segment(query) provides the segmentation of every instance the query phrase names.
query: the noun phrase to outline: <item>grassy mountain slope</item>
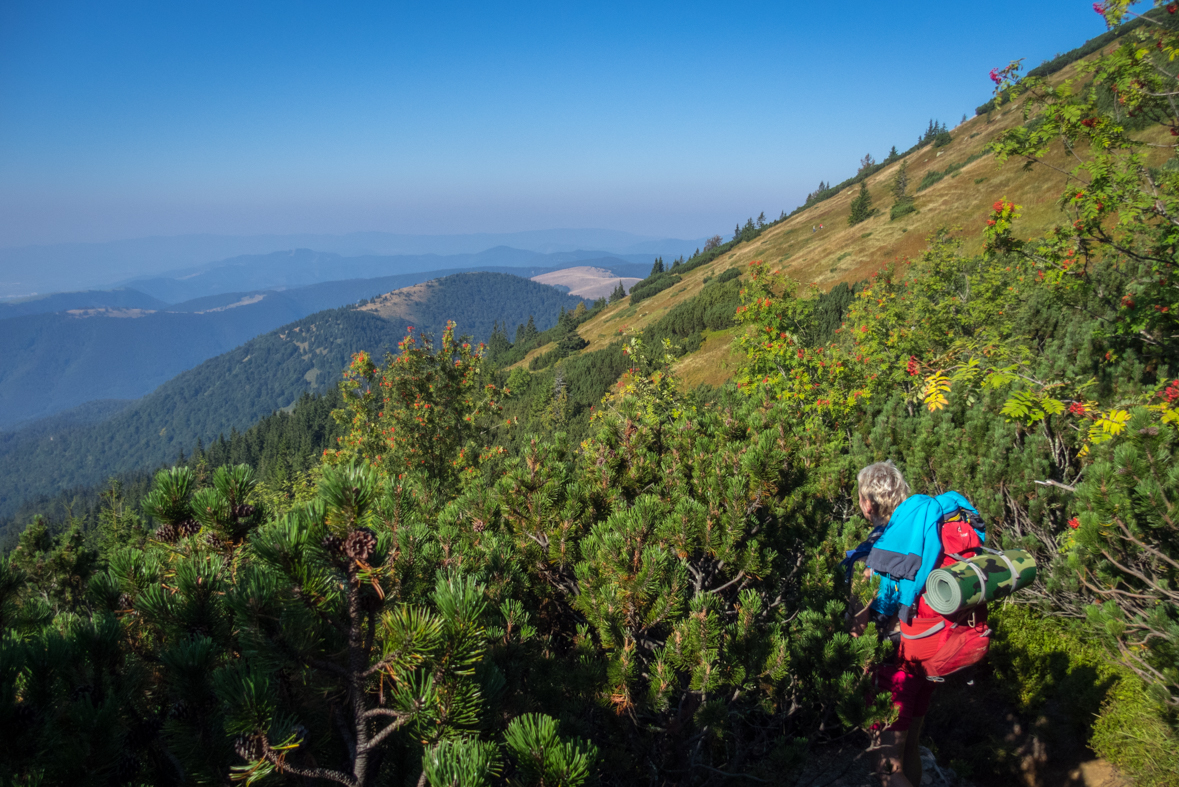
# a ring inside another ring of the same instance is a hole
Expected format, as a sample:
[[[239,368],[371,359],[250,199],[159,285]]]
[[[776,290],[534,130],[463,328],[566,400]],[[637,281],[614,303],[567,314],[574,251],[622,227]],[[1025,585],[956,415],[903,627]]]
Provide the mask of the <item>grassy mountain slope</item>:
[[[641,277],[623,277],[615,275],[610,270],[590,265],[583,265],[532,277],[534,281],[553,286],[567,287],[569,293],[585,298],[609,297],[620,283],[627,292]]]
[[[388,304],[382,310],[348,307],[316,313],[249,341],[171,379],[143,399],[100,423],[54,431],[0,434],[0,513],[11,511],[23,499],[76,485],[100,483],[113,473],[158,465],[197,444],[248,426],[277,409],[290,406],[305,392],[320,392],[333,385],[354,351],[367,350],[377,355],[395,348],[409,326],[436,333],[455,315],[465,316],[458,330],[486,339],[496,321],[521,324],[533,316],[541,329],[553,324],[560,308],[571,309],[583,301],[524,278],[496,273],[463,273],[411,288],[412,295],[400,298],[401,308]]]
[[[1010,104],[966,121],[951,131],[953,142],[938,149],[928,144],[865,179],[877,213],[866,221],[849,227],[850,202],[858,195],[858,187],[848,187],[836,195],[770,225],[751,241],[740,243],[711,262],[681,274],[680,282],[634,305],[630,296],[612,305],[578,327],[578,334],[589,343],[581,352],[592,353],[621,338],[634,335],[651,326],[677,306],[698,295],[708,280],[733,267],[743,274],[751,260],[759,259],[800,281],[828,289],[841,282],[853,283],[867,278],[883,267],[918,255],[926,246],[929,235],[946,226],[963,240],[966,253],[979,251],[986,219],[994,202],[1004,197],[1024,207],[1018,228],[1023,237],[1039,236],[1064,217],[1056,202],[1065,184],[1064,176],[1051,168],[1067,166],[1063,152],[1050,153],[1043,164],[1027,170],[1018,161],[1000,165],[986,148],[1001,132],[1024,123],[1020,110]],[[732,341],[738,328],[706,334],[700,348],[681,359],[677,368],[688,385],[721,383],[732,376],[740,360]],[[890,221],[891,186],[902,161],[907,161],[910,195],[914,195],[917,211]],[[1155,143],[1172,139],[1164,127],[1142,131],[1142,138]],[[1068,65],[1051,77],[1054,82],[1077,77],[1076,65]],[[552,349],[552,344],[534,348],[520,365],[526,366],[532,359]]]

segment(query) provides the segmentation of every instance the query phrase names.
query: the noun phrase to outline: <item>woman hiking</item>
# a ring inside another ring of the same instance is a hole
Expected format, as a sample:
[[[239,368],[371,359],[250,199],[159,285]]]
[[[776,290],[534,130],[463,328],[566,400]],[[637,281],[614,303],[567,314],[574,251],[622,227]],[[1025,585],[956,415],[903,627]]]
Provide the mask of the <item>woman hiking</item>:
[[[982,522],[973,506],[961,495],[952,491],[935,497],[913,494],[898,468],[890,462],[878,462],[862,469],[857,478],[859,508],[874,528],[868,540],[850,553],[844,566],[850,570],[856,560],[867,558],[866,577],[876,573],[881,579],[876,598],[853,617],[851,635],[859,636],[871,620],[900,646],[892,659],[879,667],[875,676],[876,690],[889,692],[899,715],[891,725],[874,731],[873,749],[877,755],[877,772],[884,787],[915,787],[922,782],[919,739],[932,694],[942,672],[927,669],[923,661],[930,658],[928,648],[906,647],[904,638],[935,619],[944,620],[926,604],[922,594],[928,574],[952,551],[954,560],[966,552],[979,549],[985,536]],[[977,622],[972,618],[968,626],[953,626],[964,634],[975,632],[974,654],[963,650],[963,659],[977,661],[986,652],[985,611]],[[943,538],[958,538],[951,549],[943,550]],[[911,639],[932,644],[934,640],[919,633]],[[956,632],[954,642],[941,647],[962,648]]]

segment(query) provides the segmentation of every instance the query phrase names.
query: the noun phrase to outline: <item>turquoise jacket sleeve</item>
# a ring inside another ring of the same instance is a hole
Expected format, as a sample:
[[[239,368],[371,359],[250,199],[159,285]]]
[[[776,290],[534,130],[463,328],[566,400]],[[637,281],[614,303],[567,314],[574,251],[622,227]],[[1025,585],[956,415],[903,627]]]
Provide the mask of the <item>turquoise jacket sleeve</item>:
[[[897,581],[899,606],[898,613],[904,623],[911,622],[915,605],[929,575],[936,568],[941,556],[940,525],[964,511],[981,525],[976,509],[958,492],[948,492],[935,498],[924,495],[913,495],[902,503],[894,512],[884,532],[873,546],[866,563],[878,573],[885,574]],[[975,525],[981,536],[985,538],[980,527]]]

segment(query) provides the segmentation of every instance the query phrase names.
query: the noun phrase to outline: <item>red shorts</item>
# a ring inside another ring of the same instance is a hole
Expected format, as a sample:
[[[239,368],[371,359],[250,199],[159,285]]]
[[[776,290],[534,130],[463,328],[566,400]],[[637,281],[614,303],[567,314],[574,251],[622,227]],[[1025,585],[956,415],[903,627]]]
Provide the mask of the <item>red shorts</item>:
[[[904,670],[904,663],[890,662],[880,666],[876,675],[876,686],[879,691],[890,691],[894,705],[899,709],[898,719],[885,729],[889,731],[908,731],[913,719],[923,717],[927,714],[932,694],[936,684],[923,676]]]

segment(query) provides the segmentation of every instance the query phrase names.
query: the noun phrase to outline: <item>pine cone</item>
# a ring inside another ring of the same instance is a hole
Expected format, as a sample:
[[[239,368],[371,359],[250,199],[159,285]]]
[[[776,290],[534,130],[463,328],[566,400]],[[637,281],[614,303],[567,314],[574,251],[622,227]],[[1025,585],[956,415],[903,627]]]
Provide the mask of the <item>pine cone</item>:
[[[177,540],[179,536],[177,528],[171,524],[164,524],[155,531],[155,538],[160,541],[167,543],[173,543]]]
[[[121,593],[117,601],[118,610],[132,610],[133,606],[133,600],[127,593]]]
[[[321,545],[328,553],[337,555],[342,552],[344,544],[344,540],[338,536],[332,535],[328,535],[322,539]]]
[[[169,707],[168,718],[176,720],[183,720],[188,718],[190,714],[190,709],[187,703],[182,698]]]
[[[369,528],[359,528],[351,532],[344,541],[343,550],[348,557],[358,561],[368,561],[375,550],[377,543],[376,535]]]
[[[252,505],[242,504],[233,506],[231,510],[232,516],[238,519],[243,519],[248,518],[254,515],[256,508]]]
[[[235,738],[234,745],[235,752],[243,759],[249,761],[253,761],[261,758],[266,750],[266,739],[264,735],[255,734],[251,735],[241,734]]]
[[[191,518],[180,523],[176,527],[180,537],[189,537],[199,532],[202,526],[196,521]]]
[[[481,533],[485,531],[486,526],[484,521],[480,519],[475,519],[473,523],[473,531],[476,533]]]
[[[205,533],[205,542],[211,547],[215,549],[223,549],[226,545],[224,541],[218,533],[212,531]]]

